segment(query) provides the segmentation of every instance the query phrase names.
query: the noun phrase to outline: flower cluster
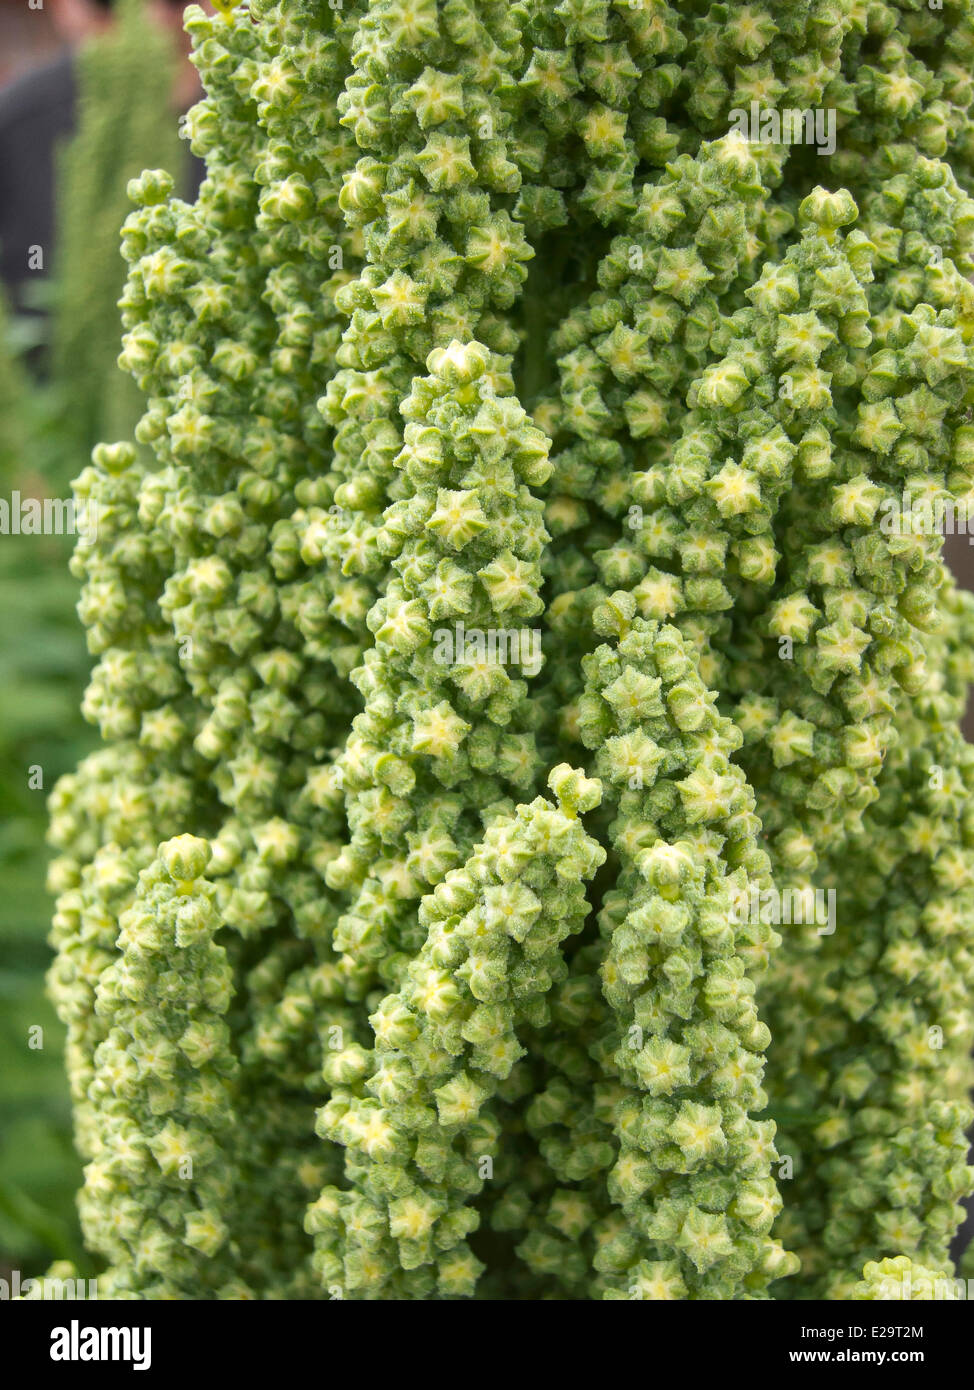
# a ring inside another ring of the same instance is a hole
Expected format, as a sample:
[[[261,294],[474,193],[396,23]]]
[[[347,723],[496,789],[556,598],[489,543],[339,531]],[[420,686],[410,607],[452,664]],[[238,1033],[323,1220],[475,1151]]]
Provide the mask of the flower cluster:
[[[459,622],[480,632],[535,618],[543,611],[539,560],[547,537],[542,520],[543,502],[530,490],[548,481],[548,441],[509,394],[510,378],[492,371],[486,347],[454,341],[429,355],[430,377],[417,376],[400,409],[405,423],[403,447],[394,460],[402,478],[375,539],[392,572],[383,594],[366,616],[376,643],[350,677],[365,701],[335,768],[344,788],[350,840],[326,871],[328,885],[353,892],[351,907],[338,921],[333,942],[358,989],[371,960],[390,984],[422,943],[416,908],[423,893],[463,860],[472,845],[482,808],[532,789],[541,766],[534,735],[537,718],[522,669],[508,670],[495,656],[462,653],[451,663],[438,662],[434,636],[438,625]]]
[[[105,1023],[107,1033],[94,1054],[95,1076],[88,1093],[101,1121],[79,1201],[83,1227],[91,1246],[110,1262],[109,1291],[115,1298],[135,1289],[148,1298],[197,1297],[204,1291],[223,1297],[238,1297],[228,1245],[229,1230],[220,1213],[233,1206],[237,1115],[235,1085],[239,1070],[225,1018],[231,1003],[232,973],[224,948],[213,941],[220,924],[213,885],[203,877],[211,851],[206,841],[184,834],[161,845],[159,857],[139,875],[135,901],[119,918],[118,957],[100,976],[95,993],[94,1011]]]
[[[941,1273],[912,1262],[908,1257],[901,1256],[867,1263],[863,1272],[863,1278],[852,1290],[850,1297],[857,1301],[910,1301],[955,1300],[966,1297],[962,1285],[959,1292],[957,1282]]]
[[[370,1021],[376,1039],[373,1049],[347,1048],[335,1058],[333,1095],[318,1117],[318,1134],[345,1146],[348,1190],[326,1188],[307,1214],[307,1229],[317,1235],[315,1265],[328,1285],[374,1297],[470,1296],[483,1267],[464,1240],[480,1223],[469,1203],[493,1174],[493,1161],[504,1131],[494,1103],[525,1050],[517,1037],[521,1026],[544,1027],[550,1020],[549,993],[569,972],[559,947],[583,928],[589,907],[583,886],[605,859],[605,851],[585,832],[577,816],[599,804],[599,784],[563,764],[548,775],[558,808],[541,798],[495,819],[462,868],[449,871],[420,905],[419,924],[427,934],[397,993],[383,997]]]
[[[600,1041],[605,1066],[625,1087],[614,1110],[613,1127],[619,1150],[607,1187],[639,1239],[641,1262],[623,1275],[642,1297],[653,1297],[658,1283],[687,1297],[727,1299],[751,1293],[798,1267],[768,1235],[781,1204],[773,1176],[773,1124],[750,1118],[768,1102],[761,1084],[769,1033],[756,1008],[754,987],[780,937],[761,921],[734,925],[730,898],[769,878],[769,858],[759,844],[754,794],[731,757],[741,745],[740,730],[720,713],[697,672],[692,649],[675,628],[635,617],[633,596],[620,592],[595,611],[596,627],[614,629],[618,641],[587,656],[580,728],[617,813],[608,834],[618,860],[617,886],[605,894],[599,922],[604,945],[600,974],[613,1025]]]
[[[122,359],[147,399],[133,440],[100,445],[76,485],[101,520],[74,555],[95,669],[84,706],[105,743],[54,794],[55,1000],[67,1025],[88,1238],[125,1296],[289,1297],[711,1299],[874,1296],[876,1261],[909,1259],[952,1276],[948,1247],[966,1194],[974,869],[973,761],[959,733],[974,610],[946,577],[937,536],[885,534],[880,509],[902,494],[961,499],[974,480],[974,226],[970,7],[818,0],[777,8],[638,0],[278,0],[187,19],[207,94],[185,123],[208,174],[192,207],[158,170],[132,182]],[[835,110],[836,153],[744,139],[729,113],[751,105]],[[839,904],[832,934],[740,916],[741,899],[825,889]],[[175,1128],[205,1156],[228,1146],[221,1188],[178,1186],[158,1157]],[[539,659],[499,647],[440,643],[466,632],[536,631]],[[187,831],[208,845],[207,880],[166,872]],[[206,942],[182,948],[179,915],[206,922]],[[173,1069],[150,1085],[144,1049]]]

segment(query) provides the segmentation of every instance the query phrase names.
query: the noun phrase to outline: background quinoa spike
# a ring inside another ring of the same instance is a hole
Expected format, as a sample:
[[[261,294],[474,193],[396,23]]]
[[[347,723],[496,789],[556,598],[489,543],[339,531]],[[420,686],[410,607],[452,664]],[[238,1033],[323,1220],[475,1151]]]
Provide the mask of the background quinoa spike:
[[[131,430],[140,413],[141,398],[132,381],[117,366],[120,321],[117,304],[126,277],[118,252],[119,230],[128,210],[125,194],[126,180],[137,176],[146,165],[170,167],[181,186],[187,180],[185,149],[179,142],[172,106],[176,63],[170,39],[150,22],[137,0],[121,0],[115,28],[81,50],[77,58],[78,128],[59,157],[57,203],[57,274],[51,333],[51,374],[60,389],[58,432],[73,457],[82,456],[98,439],[117,438]]]

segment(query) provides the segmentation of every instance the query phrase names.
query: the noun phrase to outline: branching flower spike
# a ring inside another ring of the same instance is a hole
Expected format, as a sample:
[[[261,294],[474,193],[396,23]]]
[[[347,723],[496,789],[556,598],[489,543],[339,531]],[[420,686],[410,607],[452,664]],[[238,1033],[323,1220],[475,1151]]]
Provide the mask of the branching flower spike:
[[[100,518],[72,559],[95,668],[83,705],[103,742],[52,794],[53,996],[66,1026],[86,1238],[114,1298],[548,1300],[934,1299],[957,1292],[956,1234],[974,1179],[967,1161],[974,974],[974,755],[959,733],[974,647],[974,605],[944,569],[941,534],[974,506],[974,9],[969,0],[818,0],[774,6],[624,0],[257,0],[185,12],[206,94],[184,126],[208,173],[192,206],[176,196],[172,171],[148,170],[130,184],[121,359],[145,400],[133,438],[100,443],[75,485]]]

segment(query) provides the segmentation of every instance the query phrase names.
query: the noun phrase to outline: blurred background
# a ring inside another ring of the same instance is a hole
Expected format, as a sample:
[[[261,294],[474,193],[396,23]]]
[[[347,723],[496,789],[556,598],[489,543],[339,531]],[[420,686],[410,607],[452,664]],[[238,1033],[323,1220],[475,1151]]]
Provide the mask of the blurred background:
[[[181,27],[183,0],[40,0],[36,10],[25,0],[0,0],[0,497],[70,497],[70,482],[86,464],[93,443],[127,437],[141,412],[135,387],[115,365],[121,332],[116,304],[126,277],[119,249],[120,227],[128,211],[126,183],[147,167],[163,167],[183,178],[185,196],[194,197],[202,171],[178,137],[179,116],[198,98],[198,81]],[[46,894],[45,803],[51,787],[95,742],[78,711],[90,664],[75,607],[78,587],[66,568],[74,537],[4,535],[0,547],[0,1278],[40,1273],[53,1258],[80,1256],[74,1196],[82,1178],[71,1140],[69,1105],[61,1055],[63,1034],[43,991],[51,902]]]
[[[180,115],[199,95],[181,24],[184,0],[0,0],[0,496],[70,497],[70,482],[84,467],[94,442],[128,437],[140,411],[137,391],[115,365],[121,334],[116,303],[125,281],[118,236],[127,211],[126,183],[147,167],[163,167],[182,177],[184,196],[193,197],[203,172],[177,134]],[[40,1273],[53,1258],[72,1257],[86,1274],[73,1203],[82,1175],[71,1141],[69,1105],[61,1058],[63,1035],[43,992],[51,902],[44,890],[46,798],[53,785],[95,742],[78,714],[89,664],[76,607],[78,589],[67,568],[73,537],[3,536],[0,546],[0,1278]],[[948,541],[949,561],[966,588],[974,588],[974,550],[963,536]]]

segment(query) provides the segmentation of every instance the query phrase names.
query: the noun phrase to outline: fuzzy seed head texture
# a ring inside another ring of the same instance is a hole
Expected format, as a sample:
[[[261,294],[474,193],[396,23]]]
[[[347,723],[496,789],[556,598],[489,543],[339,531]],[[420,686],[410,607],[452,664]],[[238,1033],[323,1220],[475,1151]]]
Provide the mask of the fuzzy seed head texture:
[[[778,6],[649,0],[254,0],[186,17],[205,91],[184,129],[207,174],[194,204],[176,196],[172,171],[148,170],[130,184],[121,360],[145,402],[132,439],[99,444],[75,486],[100,517],[72,559],[94,670],[83,706],[102,743],[52,794],[53,996],[67,1029],[85,1239],[114,1298],[711,1299],[935,1297],[974,1176],[966,1161],[974,973],[974,757],[958,728],[974,663],[974,605],[949,579],[936,531],[886,525],[902,498],[974,503],[974,9],[968,0],[810,0]],[[831,112],[835,151],[740,133],[745,112]]]

